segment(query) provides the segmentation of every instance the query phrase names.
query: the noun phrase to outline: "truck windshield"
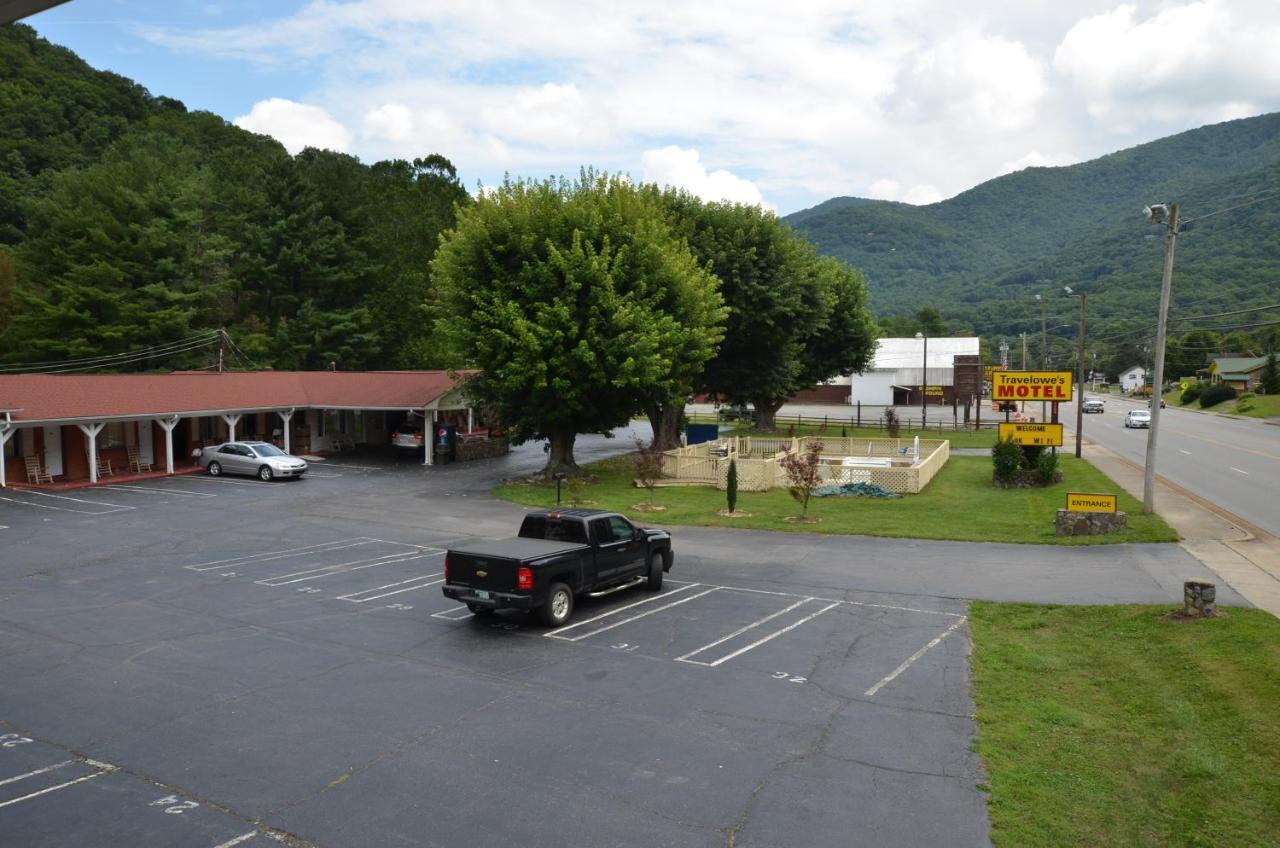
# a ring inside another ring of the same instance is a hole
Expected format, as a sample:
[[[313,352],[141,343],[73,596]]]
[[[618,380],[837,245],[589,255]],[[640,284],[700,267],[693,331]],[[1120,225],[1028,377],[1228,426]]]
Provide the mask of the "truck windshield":
[[[572,542],[583,544],[587,542],[582,522],[574,519],[550,519],[545,516],[528,516],[524,519],[519,533],[519,537]]]

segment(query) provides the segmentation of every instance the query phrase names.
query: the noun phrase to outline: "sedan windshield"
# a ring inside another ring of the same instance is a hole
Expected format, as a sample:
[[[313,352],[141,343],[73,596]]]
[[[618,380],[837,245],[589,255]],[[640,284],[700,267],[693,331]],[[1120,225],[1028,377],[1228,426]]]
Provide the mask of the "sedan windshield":
[[[257,455],[261,457],[274,457],[287,456],[288,454],[273,445],[266,444],[252,446]]]

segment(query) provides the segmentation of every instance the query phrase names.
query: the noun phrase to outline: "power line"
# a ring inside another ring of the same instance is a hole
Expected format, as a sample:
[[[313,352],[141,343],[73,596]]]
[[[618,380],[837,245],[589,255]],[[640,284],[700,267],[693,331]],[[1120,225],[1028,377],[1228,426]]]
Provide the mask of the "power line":
[[[150,352],[146,352],[127,359],[114,360],[110,362],[43,369],[29,373],[54,374],[94,370],[102,368],[111,368],[155,358],[156,354]],[[208,347],[215,342],[217,338],[206,341],[195,342],[186,346],[168,351],[163,355],[167,356]]]
[[[1207,213],[1194,217],[1183,219],[1181,223],[1184,225],[1196,221],[1255,205],[1262,202],[1280,197],[1280,192],[1276,192],[1270,196],[1260,198],[1244,203]]]
[[[1280,309],[1280,304],[1273,304],[1268,306],[1254,307],[1240,310],[1197,316],[1191,316],[1174,318],[1168,319],[1172,321],[1189,321],[1231,316],[1256,312]]]
[[[45,366],[58,367],[92,363],[107,363],[119,359],[150,355],[165,355],[170,349],[201,341],[207,345],[217,339],[218,331],[210,332],[167,343],[115,354],[107,354],[91,357],[84,357],[67,360],[56,360],[41,362],[8,364],[0,365],[0,372],[11,371],[40,370]]]

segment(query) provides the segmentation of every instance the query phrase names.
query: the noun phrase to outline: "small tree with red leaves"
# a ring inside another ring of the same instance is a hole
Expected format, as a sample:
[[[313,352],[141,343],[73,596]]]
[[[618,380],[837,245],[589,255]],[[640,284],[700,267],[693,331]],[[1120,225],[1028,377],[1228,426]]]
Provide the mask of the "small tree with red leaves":
[[[802,519],[807,517],[808,504],[815,490],[821,485],[820,462],[823,443],[817,440],[808,443],[804,449],[796,453],[787,452],[781,459],[780,463],[787,478],[788,488],[791,495],[802,507]]]

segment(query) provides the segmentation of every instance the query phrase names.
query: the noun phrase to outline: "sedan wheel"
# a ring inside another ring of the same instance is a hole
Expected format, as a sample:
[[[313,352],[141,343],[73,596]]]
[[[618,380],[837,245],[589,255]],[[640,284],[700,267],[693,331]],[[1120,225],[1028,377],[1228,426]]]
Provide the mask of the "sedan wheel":
[[[257,476],[261,480],[265,482],[271,481],[273,478],[273,473],[269,466],[264,465],[259,468]]]
[[[212,476],[219,476],[221,472],[221,467],[219,463],[215,461],[210,463],[208,467],[208,473]]]

